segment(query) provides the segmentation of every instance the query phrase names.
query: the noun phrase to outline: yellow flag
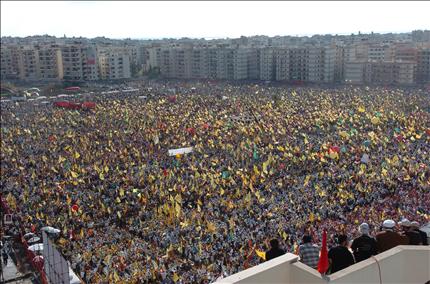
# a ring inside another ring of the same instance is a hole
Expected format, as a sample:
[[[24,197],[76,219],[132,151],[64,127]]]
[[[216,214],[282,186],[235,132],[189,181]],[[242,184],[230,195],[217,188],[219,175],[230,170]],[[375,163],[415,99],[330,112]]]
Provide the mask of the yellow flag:
[[[187,220],[183,221],[185,222],[180,222],[181,228],[185,228],[189,226],[189,224]]]
[[[114,278],[115,282],[119,282],[120,280],[120,278],[117,273],[115,269],[114,271]]]
[[[207,230],[210,232],[215,232],[216,230],[216,225],[214,223],[208,222],[207,223]]]
[[[267,161],[263,163],[263,172],[266,174],[268,174],[267,167],[269,163],[268,161]]]
[[[311,176],[309,175],[307,175],[304,181],[304,183],[303,187],[306,187],[309,183]]]
[[[180,216],[181,210],[181,205],[178,203],[177,202],[175,206],[176,216],[179,217]]]
[[[231,217],[228,222],[229,222],[229,224],[232,230],[234,230],[235,226],[235,223],[233,217]]]
[[[282,234],[283,239],[285,240],[289,237],[288,236],[285,232],[285,230]]]
[[[304,144],[308,144],[309,143],[307,137],[305,137],[304,140]]]
[[[260,175],[260,171],[259,173],[258,168],[255,164],[253,169],[255,174],[258,176]]]
[[[76,172],[72,171],[70,171],[71,175],[73,178],[77,178],[78,176],[78,174]]]
[[[60,164],[66,160],[65,158],[64,158],[60,155],[58,159],[58,163]]]
[[[346,131],[342,131],[338,134],[343,138],[347,138],[348,137],[348,133]]]
[[[65,245],[67,242],[68,241],[64,238],[60,238],[58,241],[59,244],[60,242],[60,245]]]
[[[103,173],[99,173],[99,176],[100,180],[104,180],[104,176]]]
[[[314,222],[315,218],[314,213],[311,213],[309,217],[309,220],[310,222]]]
[[[266,253],[263,251],[262,251],[255,249],[256,254],[261,258],[264,260],[266,260]]]
[[[179,193],[175,196],[175,200],[179,203],[182,203],[182,199],[180,194]]]
[[[339,157],[338,153],[336,152],[331,152],[329,155],[331,159],[338,159]]]
[[[76,160],[77,159],[80,157],[80,154],[77,152],[76,151],[74,156]]]
[[[181,278],[177,275],[176,271],[173,276],[173,280],[175,283]]]
[[[371,123],[374,124],[378,124],[380,120],[379,119],[378,117],[374,117],[371,119]]]

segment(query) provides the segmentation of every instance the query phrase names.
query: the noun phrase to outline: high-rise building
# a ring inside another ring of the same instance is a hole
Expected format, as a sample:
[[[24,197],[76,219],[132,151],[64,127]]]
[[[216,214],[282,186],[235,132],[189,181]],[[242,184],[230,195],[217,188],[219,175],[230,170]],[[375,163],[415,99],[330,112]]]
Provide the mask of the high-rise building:
[[[271,81],[276,79],[276,61],[275,52],[274,48],[270,47],[267,47],[260,49],[260,80],[267,81]]]
[[[4,79],[10,79],[14,80],[19,79],[20,75],[19,64],[19,53],[20,55],[19,46],[17,45],[1,45],[1,78]]]
[[[39,79],[41,80],[54,81],[58,81],[63,79],[63,66],[61,49],[56,45],[52,45],[48,46],[36,46],[39,60],[38,69],[39,67]]]
[[[98,73],[97,56],[97,48],[94,46],[84,45],[79,43],[77,44],[67,44],[62,46],[61,49],[62,58],[64,74],[64,80],[71,81],[93,81],[99,79]]]
[[[430,47],[421,47],[417,52],[417,65],[416,78],[416,82],[421,83],[430,83]]]
[[[19,77],[20,80],[33,81],[39,79],[39,59],[38,52],[33,46],[29,45],[30,46],[22,46],[19,51],[18,63]]]
[[[290,49],[286,48],[277,48],[275,54],[276,75],[276,80],[279,81],[290,81]]]
[[[121,49],[105,49],[103,50],[99,50],[98,56],[99,60],[98,64],[100,72],[100,78],[103,80],[108,80],[127,79],[131,77],[130,61],[130,57],[128,53]]]

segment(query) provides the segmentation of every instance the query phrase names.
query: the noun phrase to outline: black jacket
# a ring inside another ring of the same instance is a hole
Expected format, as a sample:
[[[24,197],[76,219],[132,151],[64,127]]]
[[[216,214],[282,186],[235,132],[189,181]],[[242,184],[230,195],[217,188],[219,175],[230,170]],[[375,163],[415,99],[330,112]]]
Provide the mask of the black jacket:
[[[286,253],[285,252],[285,251],[279,248],[272,248],[266,252],[266,261],[267,261],[280,256]]]
[[[363,260],[367,259],[373,255],[377,255],[377,247],[376,240],[373,238],[367,235],[362,235],[354,240],[351,246],[354,256],[356,262],[359,262]]]

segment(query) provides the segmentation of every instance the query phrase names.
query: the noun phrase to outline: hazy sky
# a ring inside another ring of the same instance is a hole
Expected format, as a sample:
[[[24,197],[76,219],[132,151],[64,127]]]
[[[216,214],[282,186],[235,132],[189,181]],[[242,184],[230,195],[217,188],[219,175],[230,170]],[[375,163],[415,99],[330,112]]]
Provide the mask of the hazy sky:
[[[259,35],[287,35],[342,34],[376,32],[405,32],[417,29],[430,29],[430,2],[394,1],[324,2],[320,1],[288,2],[270,2],[266,1],[256,2],[237,1],[201,2],[192,1],[184,2],[162,2],[88,1],[66,1],[62,2],[50,1],[30,2],[1,0],[1,36],[22,36],[47,34],[57,36],[77,36],[90,37],[105,36],[111,38],[148,38],[181,37],[206,38],[233,37]]]

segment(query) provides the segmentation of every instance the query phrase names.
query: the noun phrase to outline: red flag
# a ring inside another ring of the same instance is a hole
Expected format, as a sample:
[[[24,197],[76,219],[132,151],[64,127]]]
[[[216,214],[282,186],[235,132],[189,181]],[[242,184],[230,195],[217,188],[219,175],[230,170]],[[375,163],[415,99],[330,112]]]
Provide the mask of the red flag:
[[[317,269],[321,274],[325,274],[329,267],[328,255],[327,246],[327,233],[325,229],[323,232],[322,246],[320,254],[320,256]]]

